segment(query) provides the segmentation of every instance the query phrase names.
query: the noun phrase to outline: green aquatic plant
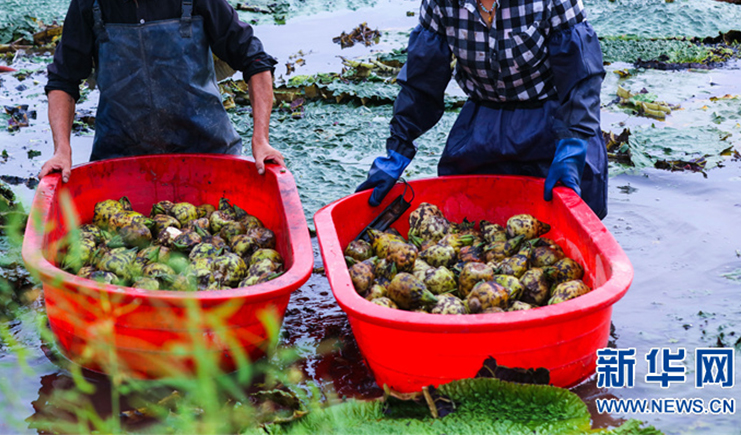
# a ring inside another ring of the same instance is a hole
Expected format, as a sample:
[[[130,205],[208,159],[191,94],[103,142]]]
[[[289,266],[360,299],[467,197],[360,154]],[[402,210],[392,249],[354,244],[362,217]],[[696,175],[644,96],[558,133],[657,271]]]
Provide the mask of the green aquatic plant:
[[[574,394],[564,389],[542,385],[515,384],[491,378],[478,378],[455,381],[440,386],[436,391],[455,403],[453,412],[437,419],[432,416],[427,404],[412,401],[394,402],[393,409],[381,400],[368,401],[352,400],[311,411],[306,417],[292,423],[271,425],[266,428],[271,435],[330,434],[372,435],[394,433],[417,434],[439,434],[444,433],[467,434],[483,433],[516,435],[547,434],[661,434],[658,430],[631,419],[616,429],[591,429],[590,415],[585,404]]]
[[[0,44],[7,44],[20,39],[28,39],[32,40],[32,34],[39,30],[39,26],[34,16],[25,14],[15,13],[6,15],[2,18],[0,18]]]
[[[400,68],[407,60],[407,53],[406,49],[394,49],[389,52],[381,53],[377,56],[377,60],[383,63],[393,67]]]
[[[718,57],[713,57],[712,47],[705,46],[686,39],[676,39],[672,38],[660,39],[648,39],[633,37],[605,37],[600,39],[604,62],[626,62],[633,63],[639,60],[644,61],[660,60],[668,64],[702,64],[712,58],[715,62]]]
[[[726,133],[714,127],[699,127],[691,130],[668,127],[659,128],[650,126],[633,127],[630,143],[632,160],[636,167],[653,167],[662,161],[679,161],[690,162],[700,158],[704,160],[702,169],[709,169],[721,163],[727,158],[723,156],[723,151],[731,145],[725,141]]]
[[[737,29],[737,23],[741,22],[741,8],[734,4],[715,0],[683,0],[665,1],[643,0],[617,0],[613,1],[595,0],[586,0],[584,3],[588,19],[600,37],[626,35],[644,38],[688,37],[703,37]]]

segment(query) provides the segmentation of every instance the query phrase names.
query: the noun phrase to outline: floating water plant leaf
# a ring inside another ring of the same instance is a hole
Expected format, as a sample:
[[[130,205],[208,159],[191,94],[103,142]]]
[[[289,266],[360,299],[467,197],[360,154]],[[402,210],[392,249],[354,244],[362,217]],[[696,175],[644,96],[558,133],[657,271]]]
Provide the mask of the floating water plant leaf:
[[[75,114],[75,118],[73,122],[72,131],[76,133],[83,133],[90,132],[94,128],[95,124],[96,113],[88,109],[81,108],[76,110]]]
[[[672,171],[682,171],[701,172],[706,178],[705,167],[707,163],[704,157],[699,157],[689,161],[677,160],[673,160],[669,161],[665,160],[659,160],[653,166],[658,169],[664,169]]]
[[[619,98],[619,104],[626,107],[629,107],[640,115],[657,119],[664,120],[666,115],[671,113],[672,108],[664,102],[657,101],[657,96],[643,89],[638,93],[633,93],[618,85],[617,94]]]
[[[390,66],[394,67],[399,68],[405,64],[407,60],[407,48],[401,49],[395,49],[389,52],[379,54],[377,58],[378,61]]]
[[[386,385],[384,385],[383,408],[383,413],[389,418],[423,418],[429,416],[436,418],[444,417],[455,411],[456,407],[455,402],[447,396],[441,393],[432,385],[424,387],[421,392],[407,393],[400,393],[392,390]]]
[[[608,62],[624,62],[633,63],[637,66],[664,69],[671,69],[667,66],[674,64],[678,65],[675,69],[688,68],[691,62],[699,66],[703,60],[711,56],[711,48],[685,39],[665,38],[658,38],[652,39],[632,37],[611,37],[601,38],[601,46],[604,60]],[[665,66],[660,68],[659,62]],[[687,64],[684,68],[681,64]]]
[[[352,80],[358,80],[362,81],[366,80],[385,81],[389,79],[395,80],[396,76],[401,68],[396,68],[385,64],[374,59],[370,59],[366,61],[348,59],[340,56],[345,67],[341,75],[341,79]]]
[[[655,94],[649,93],[645,92],[647,93],[643,93],[631,94],[629,101],[634,102],[632,103],[647,102],[652,102],[656,101],[657,97]]]
[[[714,112],[711,116],[711,118],[712,122],[719,125],[723,123],[726,119],[726,118]]]
[[[705,37],[700,40],[701,42],[706,44],[713,43],[717,44],[720,43],[724,43],[728,45],[738,44],[741,43],[741,31],[735,30],[731,30],[727,32],[719,32],[719,35],[715,37]],[[738,0],[735,1],[738,3]]]
[[[365,22],[358,26],[349,33],[343,31],[340,36],[332,38],[334,43],[339,43],[342,49],[353,46],[356,42],[364,44],[365,46],[369,46],[378,43],[381,35],[379,31],[370,29]]]
[[[284,24],[287,20],[302,16],[308,16],[328,12],[346,12],[377,5],[377,0],[341,0],[337,1],[315,0],[251,0],[240,2],[241,6],[237,11],[241,19],[252,24]],[[233,5],[238,4],[235,0],[229,2]],[[46,0],[50,1],[60,1],[58,0]],[[0,0],[1,6],[3,0]]]
[[[605,435],[663,435],[663,432],[649,425],[648,426],[637,420],[632,419],[627,421],[619,427],[602,432],[594,432],[597,433],[601,433]]]
[[[8,13],[7,16],[4,12],[3,18],[0,18],[0,43],[4,44],[25,39],[28,40],[33,40],[33,34],[39,30],[39,27],[35,18],[31,15],[18,13]]]
[[[456,411],[444,417],[434,419],[428,412],[423,416],[390,418],[384,414],[384,403],[378,400],[364,401],[351,400],[311,412],[303,418],[288,425],[272,425],[265,428],[271,434],[343,434],[372,435],[394,433],[425,434],[462,433],[477,433],[517,435],[548,434],[623,434],[634,433],[657,434],[661,432],[649,427],[642,428],[641,422],[631,421],[624,423],[625,429],[617,428],[613,430],[592,430],[589,411],[579,397],[567,390],[549,386],[516,384],[488,378],[455,381],[438,387],[438,392],[456,403]],[[423,412],[410,409],[415,415]]]
[[[601,44],[605,60],[613,62],[618,61],[632,62],[637,68],[649,68],[662,70],[701,69],[707,69],[719,66],[730,59],[734,54],[734,50],[725,44],[724,40],[720,38],[716,41],[706,38],[702,39],[696,38],[660,38],[650,39],[631,37],[605,37]]]
[[[632,138],[630,144],[632,160],[636,167],[655,167],[658,162],[676,162],[666,169],[685,169],[677,162],[684,162],[697,169],[707,169],[715,167],[725,159],[721,154],[728,146],[722,139],[727,133],[712,127],[704,126],[694,127],[690,129],[678,129],[669,127],[655,128],[644,126],[632,128]]]
[[[352,97],[356,97],[367,102],[373,101],[375,103],[392,103],[398,94],[400,87],[395,84],[391,84],[375,82],[365,82],[352,84],[337,81],[327,85],[326,89],[330,91],[335,95],[339,95],[345,98]]]
[[[714,97],[710,97],[710,101],[717,102],[715,101],[726,100],[734,100],[740,98],[738,97],[740,96],[727,94],[719,97],[712,96]]]
[[[604,141],[606,145],[608,157],[609,161],[632,166],[631,156],[629,144],[630,129],[625,129],[618,135],[616,135],[612,132],[602,132]]]

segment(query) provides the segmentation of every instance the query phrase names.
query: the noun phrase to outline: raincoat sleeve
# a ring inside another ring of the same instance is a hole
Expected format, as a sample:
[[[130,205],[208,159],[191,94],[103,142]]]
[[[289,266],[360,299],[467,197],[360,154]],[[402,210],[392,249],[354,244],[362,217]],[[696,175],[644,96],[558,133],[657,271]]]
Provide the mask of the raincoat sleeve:
[[[55,50],[53,61],[47,68],[48,78],[45,88],[46,93],[55,90],[61,90],[67,93],[77,102],[80,97],[80,83],[90,75],[93,65],[94,37],[91,18],[86,19],[83,14],[79,0],[72,0],[69,7],[64,23],[62,37]]]
[[[433,0],[423,0],[420,13],[420,23],[411,33],[408,46],[407,61],[396,78],[401,89],[394,104],[394,114],[390,124],[390,137],[387,141],[387,150],[399,153],[410,159],[414,156],[416,149],[413,141],[434,126],[440,119],[444,111],[444,92],[451,77],[451,52],[445,38],[444,29],[441,25],[442,16],[440,9]]]
[[[580,0],[554,0],[554,6],[550,24],[551,28],[548,45],[554,80],[561,106],[557,113],[554,125],[555,134],[558,139],[570,138],[587,139],[601,132],[599,115],[600,109],[600,91],[605,72],[603,65],[602,54],[598,38],[592,26],[588,23]]]
[[[262,43],[254,34],[254,30],[251,25],[240,20],[236,11],[226,0],[206,0],[195,2],[198,13],[204,17],[206,31],[210,38],[213,53],[228,64],[232,68],[243,72],[244,79],[248,80],[254,74],[265,71],[274,71],[277,60],[265,51]]]

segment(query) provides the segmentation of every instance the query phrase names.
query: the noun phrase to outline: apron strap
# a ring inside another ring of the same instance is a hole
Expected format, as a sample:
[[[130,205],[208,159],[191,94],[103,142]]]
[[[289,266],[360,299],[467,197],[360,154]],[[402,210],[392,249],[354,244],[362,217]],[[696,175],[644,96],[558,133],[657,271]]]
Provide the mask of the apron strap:
[[[100,43],[108,41],[108,35],[106,30],[104,24],[102,17],[102,13],[99,5],[98,0],[95,0],[93,6],[93,15],[94,21],[93,30],[97,40]]]
[[[193,4],[192,0],[183,0],[182,5],[182,10],[180,30],[181,37],[186,38],[190,38],[192,33],[191,27],[192,19]]]

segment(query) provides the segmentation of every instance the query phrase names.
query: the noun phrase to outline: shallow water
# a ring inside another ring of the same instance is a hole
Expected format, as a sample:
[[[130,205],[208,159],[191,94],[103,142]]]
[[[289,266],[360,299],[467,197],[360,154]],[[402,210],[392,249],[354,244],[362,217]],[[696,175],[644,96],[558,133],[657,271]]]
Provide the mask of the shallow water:
[[[723,277],[741,269],[739,228],[733,223],[741,213],[741,162],[730,162],[727,167],[709,172],[707,180],[698,174],[645,170],[639,176],[620,175],[611,179],[609,213],[604,222],[630,258],[635,272],[633,284],[624,298],[614,306],[613,321],[616,348],[635,348],[638,359],[635,388],[614,390],[607,393],[623,398],[712,397],[729,398],[738,397],[738,391],[715,388],[695,389],[692,380],[694,358],[690,356],[696,348],[723,346],[735,347],[737,361],[741,342],[741,307],[736,299],[741,288],[739,281]],[[647,373],[648,367],[642,359],[653,348],[687,349],[688,382],[662,390],[659,386],[641,381]],[[711,433],[738,433],[734,423],[739,421],[738,414],[723,416],[640,416],[668,433],[693,433],[704,427],[713,428]],[[736,386],[741,378],[736,364]]]
[[[631,127],[636,143],[641,143],[645,169],[633,170],[611,166],[609,213],[603,222],[629,256],[636,276],[628,293],[614,306],[611,345],[620,349],[636,348],[636,387],[597,389],[595,377],[573,389],[592,408],[595,427],[617,426],[625,418],[640,418],[668,434],[707,433],[738,434],[741,345],[741,227],[741,162],[716,157],[719,147],[741,148],[740,128],[741,105],[738,98],[713,101],[710,97],[741,94],[741,67],[737,62],[713,71],[642,72],[624,81],[611,72],[631,65],[610,64],[603,88],[602,128],[616,133]],[[289,168],[296,178],[308,221],[323,204],[351,193],[364,176],[373,158],[382,152],[391,108],[316,105],[307,107],[304,120],[273,121],[273,143],[286,153]],[[417,21],[405,13],[417,9],[417,0],[373,2],[375,8],[341,9],[292,17],[287,26],[260,25],[256,31],[280,62],[275,76],[283,74],[286,62],[301,50],[307,62],[293,74],[339,71],[340,55],[350,58],[402,46],[409,28]],[[363,362],[344,314],[335,301],[325,276],[315,272],[307,283],[293,294],[284,319],[282,345],[295,346],[303,357],[301,365],[306,375],[342,396],[372,398],[382,394]],[[0,423],[0,433],[37,433],[26,420],[52,411],[44,399],[51,390],[69,388],[70,375],[47,357],[33,325],[44,306],[39,299],[8,326],[12,336],[22,344],[22,354],[0,347],[0,407],[11,410]],[[0,148],[8,151],[9,159],[0,162],[0,174],[17,177],[13,189],[26,207],[33,196],[33,178],[52,150],[42,89],[45,79],[43,58],[17,56],[13,67],[37,71],[21,82],[9,74],[0,75],[0,104],[28,104],[38,112],[31,125],[15,133],[0,132]],[[595,399],[612,397],[638,399],[690,398],[736,398],[736,412],[731,415],[673,415],[626,413],[601,414],[594,410]],[[693,381],[695,348],[735,347],[735,386],[729,390],[710,385],[697,390]],[[608,102],[614,98],[617,84],[636,90],[645,87],[665,101],[683,106],[663,122],[636,117]],[[649,371],[644,357],[652,348],[687,349],[688,381],[665,389],[644,380]],[[434,176],[436,161],[456,112],[448,112],[436,129],[420,139],[420,151],[405,176],[412,178]],[[379,27],[386,35],[381,45],[340,50],[330,39],[366,20],[371,28]],[[688,159],[700,153],[712,154],[706,177],[699,173],[651,170],[652,161],[664,154]],[[659,2],[592,2],[595,27],[609,31],[609,13],[627,19],[629,6],[652,11]],[[73,136],[74,163],[86,163],[92,142],[91,134]],[[716,1],[698,1],[695,6],[713,9],[708,18],[691,31],[699,32],[716,19]],[[246,138],[251,126],[236,112],[232,116]],[[96,95],[94,91],[77,109],[94,110]],[[98,403],[105,409],[106,382],[99,382]],[[677,21],[668,20],[659,31],[666,36]],[[315,267],[323,266],[314,237]],[[20,370],[19,357],[28,361],[28,369]],[[39,150],[42,155],[30,156],[30,150]],[[676,1],[677,6],[688,6],[688,1]]]

